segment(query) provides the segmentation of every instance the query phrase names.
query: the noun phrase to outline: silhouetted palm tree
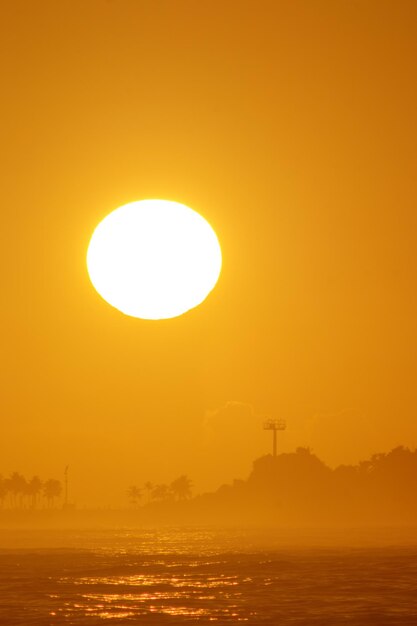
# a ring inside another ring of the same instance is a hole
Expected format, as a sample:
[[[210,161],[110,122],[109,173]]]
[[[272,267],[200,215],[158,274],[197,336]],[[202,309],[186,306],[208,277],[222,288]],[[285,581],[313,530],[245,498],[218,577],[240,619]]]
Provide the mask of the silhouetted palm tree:
[[[4,503],[4,501],[8,492],[7,485],[7,483],[3,476],[0,476],[0,505],[3,509]]]
[[[147,502],[149,503],[151,499],[153,487],[155,486],[150,482],[149,481],[144,484],[144,487],[147,492]]]
[[[186,476],[182,475],[171,483],[170,488],[174,495],[180,500],[184,500],[191,497],[191,491],[192,483],[190,479]]]
[[[168,486],[164,484],[160,484],[155,486],[152,492],[152,495],[153,499],[162,501],[168,499],[170,495],[170,491]]]
[[[135,486],[131,486],[128,490],[128,495],[129,499],[134,506],[138,506],[138,501],[142,496],[142,491],[139,487]]]
[[[11,476],[6,482],[7,488],[10,494],[11,502],[11,507],[16,507],[18,503],[18,496],[19,498],[19,504],[22,505],[23,498],[26,492],[26,480],[23,475],[15,471]]]
[[[55,479],[49,479],[44,483],[43,488],[43,493],[47,500],[48,506],[53,506],[55,498],[60,496],[62,492],[62,487],[61,482]]]
[[[31,507],[36,508],[39,496],[41,492],[42,488],[42,482],[38,476],[33,476],[31,480],[27,484],[27,493],[31,499]]]

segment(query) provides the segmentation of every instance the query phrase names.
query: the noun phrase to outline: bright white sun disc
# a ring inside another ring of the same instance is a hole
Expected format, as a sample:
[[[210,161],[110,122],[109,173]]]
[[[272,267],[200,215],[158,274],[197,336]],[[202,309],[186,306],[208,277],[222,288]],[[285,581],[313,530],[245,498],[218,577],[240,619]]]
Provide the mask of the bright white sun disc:
[[[222,259],[220,246],[215,232],[206,220],[196,212],[183,204],[164,200],[142,200],[125,205],[113,211],[100,222],[92,235],[87,254],[87,268],[92,283],[97,291],[109,304],[128,315],[144,319],[164,319],[178,316],[201,303],[215,286],[221,270]]]

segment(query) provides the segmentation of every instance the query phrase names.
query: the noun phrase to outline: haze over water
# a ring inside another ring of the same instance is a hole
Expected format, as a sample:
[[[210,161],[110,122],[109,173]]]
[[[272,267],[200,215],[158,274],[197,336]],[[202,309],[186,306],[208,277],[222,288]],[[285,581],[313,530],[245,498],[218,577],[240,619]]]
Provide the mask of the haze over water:
[[[370,531],[279,531],[185,529],[80,531],[0,531],[0,624],[52,626],[62,624],[130,624],[236,623],[282,625],[368,626],[415,625],[417,621],[417,542],[411,543],[414,532]]]

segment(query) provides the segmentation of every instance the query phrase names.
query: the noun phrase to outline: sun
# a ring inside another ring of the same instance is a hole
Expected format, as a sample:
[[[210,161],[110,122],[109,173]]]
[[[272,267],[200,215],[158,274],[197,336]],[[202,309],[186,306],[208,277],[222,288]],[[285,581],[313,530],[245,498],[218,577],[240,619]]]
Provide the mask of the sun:
[[[180,203],[164,200],[141,200],[124,205],[111,212],[96,227],[90,241],[87,254],[87,267],[92,284],[104,300],[124,314],[138,318],[156,320],[176,317],[197,306],[203,301],[214,287],[220,275],[222,260],[221,248],[215,232],[207,221],[195,211]]]

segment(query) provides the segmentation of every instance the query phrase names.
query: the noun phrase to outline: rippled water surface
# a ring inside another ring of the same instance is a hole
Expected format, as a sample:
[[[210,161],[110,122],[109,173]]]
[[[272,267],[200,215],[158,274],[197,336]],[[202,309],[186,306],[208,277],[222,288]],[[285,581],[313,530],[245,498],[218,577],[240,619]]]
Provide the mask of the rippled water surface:
[[[321,547],[297,548],[244,531],[165,530],[161,531],[122,531],[33,533],[0,531],[0,625],[110,624],[214,624],[244,623],[249,624],[337,626],[343,624],[370,626],[417,625],[417,546],[352,548]]]

